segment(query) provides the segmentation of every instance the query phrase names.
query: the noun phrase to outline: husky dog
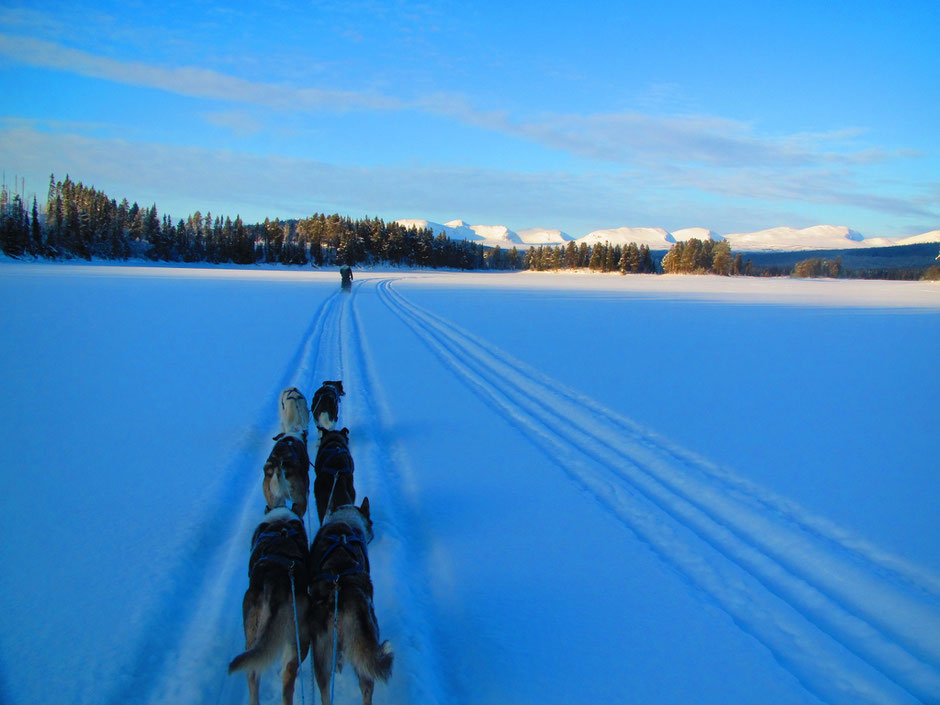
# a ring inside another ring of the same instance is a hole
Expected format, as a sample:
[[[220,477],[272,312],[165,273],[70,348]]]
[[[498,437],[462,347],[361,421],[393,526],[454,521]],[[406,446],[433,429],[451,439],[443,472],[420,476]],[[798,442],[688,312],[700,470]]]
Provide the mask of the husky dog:
[[[342,381],[324,381],[322,385],[315,393],[312,401],[311,410],[314,421],[318,428],[329,430],[333,429],[338,419],[339,403],[339,397],[345,396]]]
[[[340,430],[322,430],[314,463],[315,476],[314,483],[314,492],[318,515],[321,525],[326,514],[335,507],[354,503],[356,495],[353,478],[354,470],[354,462],[348,447],[348,429],[344,428]]]
[[[300,434],[306,440],[310,417],[305,396],[295,387],[289,387],[282,391],[279,398],[279,416],[281,435],[290,434]]]
[[[311,616],[310,627],[314,656],[314,667],[323,705],[328,705],[333,655],[334,627],[337,641],[336,670],[341,670],[343,656],[351,662],[359,680],[363,705],[371,705],[375,679],[387,681],[391,674],[393,655],[389,642],[379,642],[379,630],[373,607],[373,590],[366,547],[373,537],[368,498],[364,498],[361,508],[351,505],[342,506],[331,512],[318,532],[311,547],[311,563],[313,574],[311,585]]]
[[[303,516],[307,509],[309,489],[309,458],[306,442],[295,434],[280,435],[265,464],[264,469],[263,491],[268,510],[281,506],[285,506],[291,509],[299,516]]]
[[[295,680],[300,664],[306,656],[310,645],[308,588],[310,564],[306,533],[301,519],[285,507],[269,511],[254,533],[249,568],[249,586],[243,599],[243,616],[246,650],[229,663],[229,673],[241,670],[247,671],[250,705],[259,705],[260,674],[274,661],[280,657],[282,664],[282,705],[292,705]]]

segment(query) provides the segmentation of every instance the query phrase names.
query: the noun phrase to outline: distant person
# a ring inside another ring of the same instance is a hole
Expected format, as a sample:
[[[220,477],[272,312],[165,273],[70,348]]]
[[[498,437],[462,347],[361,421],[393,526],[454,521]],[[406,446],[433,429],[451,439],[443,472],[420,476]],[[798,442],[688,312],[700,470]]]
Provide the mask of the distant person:
[[[340,267],[340,272],[342,280],[341,287],[348,290],[351,286],[353,278],[353,274],[352,270],[350,266],[346,264]]]

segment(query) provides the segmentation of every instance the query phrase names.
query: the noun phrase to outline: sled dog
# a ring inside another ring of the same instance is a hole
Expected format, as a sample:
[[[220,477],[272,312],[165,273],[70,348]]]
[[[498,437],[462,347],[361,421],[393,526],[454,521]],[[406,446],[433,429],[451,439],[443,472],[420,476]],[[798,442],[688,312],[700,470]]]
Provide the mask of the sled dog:
[[[379,642],[379,630],[373,607],[373,590],[366,547],[373,537],[368,498],[364,498],[361,508],[353,505],[342,506],[331,512],[316,535],[311,548],[312,579],[311,584],[311,616],[310,629],[314,655],[314,667],[323,705],[328,705],[333,661],[334,625],[337,631],[336,672],[341,670],[344,658],[351,662],[359,681],[363,705],[371,705],[375,679],[387,681],[391,674],[393,655],[389,642]]]
[[[314,493],[318,515],[321,525],[326,514],[333,508],[354,503],[356,495],[353,478],[354,470],[354,462],[348,446],[348,429],[344,428],[340,430],[322,430],[314,463]]]
[[[263,493],[267,504],[266,510],[281,506],[290,507],[299,517],[304,515],[308,504],[309,484],[309,458],[306,442],[295,434],[280,435],[264,465]]]
[[[243,598],[243,620],[246,650],[229,663],[229,674],[242,669],[247,672],[250,705],[259,705],[260,674],[279,657],[282,665],[282,705],[292,705],[295,680],[301,663],[306,656],[310,645],[309,620],[309,552],[303,522],[297,515],[284,507],[269,511],[254,533],[249,564],[249,586]]]
[[[333,429],[338,419],[340,397],[345,395],[342,381],[324,381],[322,385],[314,395],[311,406],[311,410],[314,421],[318,428],[329,430]]]
[[[304,395],[295,387],[290,387],[281,391],[279,399],[279,418],[281,435],[294,433],[302,435],[305,441],[309,425],[310,415]]]

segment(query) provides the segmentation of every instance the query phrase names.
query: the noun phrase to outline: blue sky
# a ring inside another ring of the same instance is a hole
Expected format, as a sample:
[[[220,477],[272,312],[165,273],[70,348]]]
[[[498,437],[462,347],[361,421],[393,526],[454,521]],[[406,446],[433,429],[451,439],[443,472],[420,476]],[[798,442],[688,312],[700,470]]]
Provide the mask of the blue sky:
[[[180,218],[198,210],[254,220],[336,212],[353,217],[408,218],[561,229],[578,238],[595,229],[621,227],[707,227],[725,234],[779,226],[846,225],[868,237],[913,235],[940,228],[940,2],[612,2],[553,4],[529,2],[250,2],[4,2],[0,9],[0,161],[8,187],[19,176],[43,202],[51,171]]]

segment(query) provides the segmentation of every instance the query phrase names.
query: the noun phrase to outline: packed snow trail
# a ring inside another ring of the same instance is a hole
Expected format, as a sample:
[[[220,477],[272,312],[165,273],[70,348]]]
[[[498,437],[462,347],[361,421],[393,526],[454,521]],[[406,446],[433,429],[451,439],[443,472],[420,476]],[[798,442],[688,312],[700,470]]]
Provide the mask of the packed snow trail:
[[[392,702],[446,703],[453,700],[443,682],[423,562],[420,522],[403,489],[402,474],[410,472],[404,452],[389,434],[389,411],[370,365],[371,352],[354,307],[358,281],[351,292],[335,291],[318,307],[278,388],[242,443],[236,459],[207,490],[188,528],[180,532],[177,567],[168,578],[168,588],[148,606],[138,648],[129,656],[123,677],[105,702],[192,703],[248,702],[244,674],[227,674],[228,660],[242,650],[241,599],[247,584],[246,569],[250,536],[259,520],[262,506],[261,469],[272,446],[270,437],[277,424],[276,400],[284,387],[298,387],[309,398],[325,379],[342,379],[347,392],[340,405],[340,426],[350,427],[350,444],[356,463],[357,498],[371,497],[377,534],[370,551],[376,587],[376,609],[384,637],[389,639],[396,651],[395,674],[388,685],[377,683],[376,698]],[[295,702],[320,702],[309,654],[301,668],[295,688]],[[280,679],[274,666],[261,678],[261,700],[268,703],[280,699]],[[337,680],[337,699],[350,702],[360,697],[355,677],[348,668]],[[311,539],[319,524],[312,509],[304,521]],[[308,444],[312,458],[316,448],[316,432],[313,428]]]
[[[340,360],[338,328],[343,300],[338,290],[320,303],[277,389],[241,442],[236,458],[207,489],[188,528],[179,532],[180,552],[176,568],[169,577],[169,588],[147,608],[150,616],[144,623],[139,645],[122,670],[126,675],[106,702],[191,703],[247,702],[247,690],[243,674],[228,675],[227,662],[244,648],[241,620],[241,599],[247,584],[247,561],[251,534],[259,521],[264,503],[261,491],[262,467],[274,443],[270,439],[277,427],[277,400],[282,389],[293,385],[306,391],[320,375],[333,372],[332,362]],[[262,680],[262,700],[279,699],[280,681],[273,669]],[[310,675],[303,684],[305,695],[311,691]],[[302,685],[295,687],[298,703]],[[309,669],[305,661],[302,678]]]
[[[346,395],[341,406],[340,425],[350,428],[350,445],[355,459],[357,503],[368,495],[375,529],[375,538],[369,548],[377,618],[383,639],[388,638],[395,652],[393,675],[388,684],[376,683],[376,702],[433,704],[454,702],[450,687],[441,677],[445,670],[437,641],[428,583],[427,558],[424,551],[428,544],[417,509],[407,488],[414,473],[404,449],[391,432],[393,418],[373,363],[374,349],[366,337],[355,304],[363,283],[357,282],[342,317],[342,365]],[[343,702],[354,702],[359,699],[354,677],[346,675],[348,696]]]
[[[881,552],[766,491],[692,456],[511,358],[503,352],[407,301],[385,280],[377,285],[380,297],[450,369],[541,447],[546,453],[695,586],[720,605],[736,622],[758,639],[815,695],[832,703],[883,703],[938,702],[940,691],[940,604],[936,577]]]
[[[355,462],[357,504],[369,496],[376,537],[369,547],[377,617],[383,639],[389,639],[396,654],[392,678],[388,684],[376,682],[376,701],[433,704],[451,702],[440,679],[436,646],[420,549],[425,543],[418,534],[418,522],[405,496],[401,479],[407,459],[389,433],[389,410],[381,399],[381,387],[370,367],[370,348],[363,335],[354,304],[363,282],[355,282],[351,290],[334,294],[316,324],[294,383],[309,399],[324,380],[343,380],[345,394],[340,403],[338,427],[349,427],[350,449]],[[354,702],[361,697],[351,668],[336,676],[336,702]],[[300,669],[308,690],[318,702],[319,696],[312,673],[312,659],[310,655]],[[312,509],[306,522],[311,539],[320,523]],[[315,453],[316,431],[312,429],[309,443],[312,459]]]

